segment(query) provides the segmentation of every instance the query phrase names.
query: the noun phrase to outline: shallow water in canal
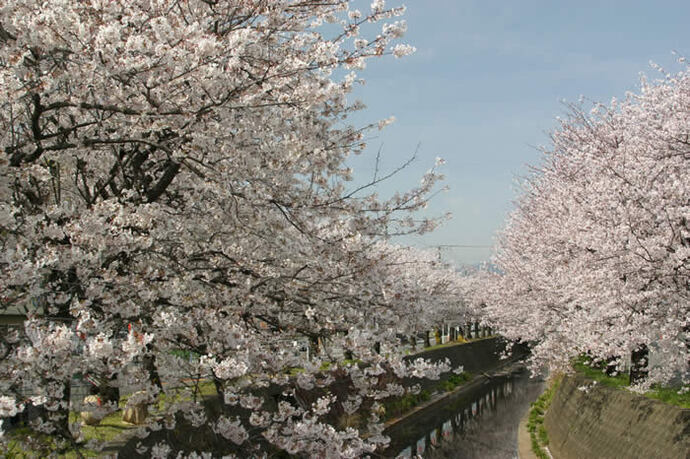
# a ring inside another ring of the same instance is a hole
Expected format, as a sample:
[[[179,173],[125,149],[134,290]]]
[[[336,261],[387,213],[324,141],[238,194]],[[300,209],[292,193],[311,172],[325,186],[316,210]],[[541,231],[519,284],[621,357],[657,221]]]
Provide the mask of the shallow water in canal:
[[[483,458],[500,459],[517,457],[517,433],[520,420],[526,413],[530,404],[542,393],[544,386],[543,380],[530,378],[528,370],[520,369],[511,374],[502,376],[496,376],[476,386],[460,391],[401,421],[386,431],[387,435],[391,437],[391,443],[384,455],[388,457],[413,457],[419,455],[425,458]]]

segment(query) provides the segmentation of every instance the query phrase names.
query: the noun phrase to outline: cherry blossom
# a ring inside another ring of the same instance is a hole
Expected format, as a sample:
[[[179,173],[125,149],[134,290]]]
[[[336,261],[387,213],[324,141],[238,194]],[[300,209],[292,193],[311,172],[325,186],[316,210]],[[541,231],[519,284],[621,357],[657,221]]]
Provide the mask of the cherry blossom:
[[[227,454],[268,444],[295,454],[358,457],[386,444],[379,418],[364,419],[358,428],[338,426],[338,412],[357,406],[368,410],[377,399],[402,393],[388,376],[435,376],[447,366],[401,360],[406,349],[397,335],[423,330],[449,314],[464,315],[458,297],[463,285],[456,273],[428,253],[394,245],[391,236],[431,231],[441,220],[415,219],[442,177],[435,166],[424,175],[419,185],[383,201],[372,191],[380,180],[355,188],[345,159],[364,150],[366,133],[390,121],[353,127],[347,117],[363,105],[350,97],[353,86],[361,81],[356,73],[369,59],[410,54],[413,48],[395,41],[405,33],[404,7],[387,7],[383,0],[355,6],[348,1],[128,0],[51,1],[19,0],[0,5],[0,142],[4,153],[0,160],[0,285],[4,307],[27,311],[24,338],[1,337],[0,383],[4,416],[21,409],[27,384],[42,401],[34,427],[55,437],[62,448],[76,445],[69,421],[71,380],[85,375],[142,389],[137,399],[150,401],[199,377],[213,381],[224,415],[212,417],[189,388],[190,404],[169,403],[159,420],[139,429],[140,450],[161,458],[178,451],[158,438],[146,444],[146,435],[170,425],[211,426],[229,441]],[[270,409],[250,398],[275,385],[283,388],[285,399]],[[345,355],[364,366],[382,368],[382,374],[367,374],[359,365],[345,364]],[[379,35],[363,36],[365,22],[380,23]],[[299,354],[292,343],[309,343],[312,359]],[[325,394],[340,383],[347,388],[332,399]],[[253,417],[235,414],[250,409]]]
[[[644,385],[680,377],[687,383],[690,376],[690,299],[688,295],[690,254],[688,194],[690,190],[688,145],[690,78],[687,70],[654,82],[643,80],[639,94],[631,93],[622,101],[613,100],[609,106],[595,104],[589,113],[577,105],[552,135],[552,147],[544,149],[542,162],[524,182],[522,194],[498,241],[495,260],[499,274],[484,273],[477,278],[475,306],[482,307],[485,315],[507,338],[533,342],[533,360],[536,366],[567,367],[573,357],[584,354],[599,362],[626,364],[631,355],[650,353],[649,375]]]

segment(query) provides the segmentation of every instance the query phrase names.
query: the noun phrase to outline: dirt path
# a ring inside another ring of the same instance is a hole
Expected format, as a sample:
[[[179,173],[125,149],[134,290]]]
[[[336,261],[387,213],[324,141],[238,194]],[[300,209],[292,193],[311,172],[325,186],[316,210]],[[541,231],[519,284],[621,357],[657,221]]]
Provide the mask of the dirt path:
[[[529,415],[529,409],[525,414],[521,420],[518,431],[518,455],[519,459],[537,459],[537,456],[533,452],[531,448],[531,441],[530,434],[528,430],[527,426]]]

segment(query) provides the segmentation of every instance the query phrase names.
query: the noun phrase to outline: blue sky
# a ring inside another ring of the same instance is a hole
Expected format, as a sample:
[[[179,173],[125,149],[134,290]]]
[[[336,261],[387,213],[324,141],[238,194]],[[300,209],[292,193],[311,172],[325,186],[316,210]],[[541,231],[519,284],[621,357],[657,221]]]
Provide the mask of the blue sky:
[[[415,164],[380,188],[381,194],[414,186],[423,172],[430,168],[438,155],[448,162],[443,168],[450,191],[435,197],[427,211],[432,215],[452,211],[454,218],[432,234],[398,241],[421,247],[441,245],[481,246],[440,249],[445,259],[461,265],[489,260],[496,233],[502,226],[516,196],[516,179],[526,174],[526,165],[540,161],[536,146],[549,144],[548,134],[555,126],[555,118],[568,112],[563,102],[577,102],[580,97],[607,103],[612,97],[623,98],[627,91],[637,91],[641,72],[653,79],[660,75],[648,64],[652,61],[671,71],[681,70],[672,51],[690,57],[690,2],[586,1],[571,2],[519,1],[416,0],[406,2],[408,31],[404,41],[417,47],[417,53],[403,59],[388,58],[373,62],[360,75],[368,82],[352,96],[363,100],[368,108],[353,119],[356,124],[396,116],[397,122],[371,137],[367,153],[350,161],[358,178],[370,178],[377,149],[383,148],[383,168],[389,170],[403,162],[420,146]]]

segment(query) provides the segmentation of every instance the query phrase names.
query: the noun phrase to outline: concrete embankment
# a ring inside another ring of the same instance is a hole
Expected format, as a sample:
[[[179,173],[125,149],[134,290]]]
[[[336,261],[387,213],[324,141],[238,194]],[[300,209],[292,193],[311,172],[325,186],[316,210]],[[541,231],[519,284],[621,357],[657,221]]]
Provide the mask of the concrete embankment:
[[[564,378],[545,417],[545,425],[549,438],[549,448],[554,458],[562,459],[589,458],[639,458],[690,459],[690,410],[670,405],[624,390],[596,384],[580,375],[572,375]]]
[[[419,405],[400,416],[389,420],[386,424],[387,430],[402,421],[414,418],[417,413],[431,408],[448,397],[462,393],[470,393],[483,385],[494,375],[502,374],[506,375],[524,368],[520,360],[526,356],[528,350],[524,347],[518,346],[513,350],[513,354],[507,359],[502,359],[501,356],[505,349],[505,340],[498,336],[462,344],[446,346],[429,351],[425,351],[409,356],[408,359],[415,359],[420,357],[435,362],[449,359],[452,369],[462,365],[464,370],[474,375],[471,380],[449,392],[439,392],[437,389],[441,381],[448,379],[451,373],[447,373],[441,376],[440,380],[405,378],[405,384],[419,384],[421,389],[433,391],[430,400]]]
[[[452,370],[461,365],[465,371],[475,375],[495,370],[511,361],[519,360],[528,354],[527,347],[516,345],[513,350],[513,354],[508,360],[499,358],[505,349],[506,344],[505,340],[499,337],[493,337],[456,345],[446,346],[412,355],[406,359],[424,358],[434,362],[449,359]],[[405,379],[405,384],[420,384],[422,389],[430,389],[438,385],[440,381],[426,380],[421,380],[414,378]],[[441,376],[442,381],[448,378],[453,373],[447,373]]]

